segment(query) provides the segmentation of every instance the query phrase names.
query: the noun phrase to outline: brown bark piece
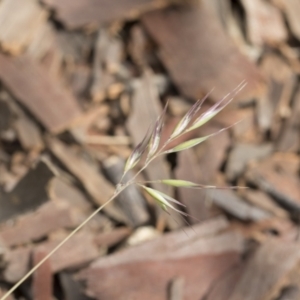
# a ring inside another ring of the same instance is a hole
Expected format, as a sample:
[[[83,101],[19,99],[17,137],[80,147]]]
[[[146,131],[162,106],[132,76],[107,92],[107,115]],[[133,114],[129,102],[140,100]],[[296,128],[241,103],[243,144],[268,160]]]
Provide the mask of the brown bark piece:
[[[300,272],[299,263],[296,268],[291,272],[289,276],[286,280],[288,283],[288,285],[283,287],[282,292],[281,290],[280,296],[275,300],[295,300],[299,299],[300,293],[299,278],[300,280]]]
[[[246,166],[249,162],[249,161],[262,159],[262,158],[266,157],[271,154],[273,148],[271,144],[256,145],[250,144],[240,143],[236,144],[230,153],[226,167],[226,176],[229,180],[233,180],[237,178],[242,175],[245,170]]]
[[[200,222],[208,218],[211,214],[211,212],[205,201],[206,197],[206,189],[201,189],[178,188],[179,195],[180,201],[187,206],[187,212],[194,218],[189,218],[189,222],[193,222],[194,223],[198,221]],[[178,165],[175,171],[175,178],[202,184],[201,179],[202,179],[199,170],[201,166],[198,163],[198,161],[193,149],[189,149],[179,153],[177,157]]]
[[[34,274],[33,281],[33,300],[52,300],[52,289],[53,279],[52,274],[51,265],[49,260],[47,260],[41,266]],[[39,251],[34,251],[33,255],[33,259],[34,265],[38,264],[47,254],[47,253]]]
[[[41,206],[38,210],[32,213],[27,214],[20,217],[12,224],[5,224],[0,227],[0,238],[4,245],[8,247],[19,245],[32,241],[37,240],[45,236],[49,233],[60,228],[73,227],[75,223],[72,217],[72,211],[70,206],[65,203],[61,203],[52,201],[49,201]]]
[[[56,201],[65,203],[72,208],[72,214],[77,225],[83,221],[92,213],[94,209],[91,202],[87,198],[83,192],[73,185],[67,182],[61,178],[55,177],[50,181],[48,190],[50,199],[56,202]],[[112,221],[102,213],[99,213],[93,218],[86,225],[90,230],[95,231],[104,230],[112,227]]]
[[[298,240],[299,228],[289,219],[285,219],[274,217],[264,220],[260,222],[252,223],[250,227],[249,225],[244,227],[245,228],[244,232],[246,236],[251,237],[260,242],[265,241],[270,233],[275,232],[278,236],[278,237],[283,243],[287,241],[290,242],[294,242]],[[241,227],[241,224],[237,225]]]
[[[57,18],[65,24],[70,29],[74,29],[86,26],[92,26],[94,27],[115,21],[130,18],[134,18],[146,10],[152,9],[166,5],[168,1],[148,0],[120,0],[116,1],[106,0],[81,0],[76,2],[75,6],[73,0],[42,0],[42,2],[56,11]]]
[[[7,291],[6,289],[2,288],[0,288],[0,297],[3,297]],[[13,295],[8,296],[6,299],[9,300],[14,300],[15,299]]]
[[[19,101],[30,110],[33,115],[50,131],[55,133],[63,130],[70,125],[70,122],[81,115],[81,111],[75,99],[69,92],[62,87],[60,83],[50,76],[45,69],[44,69],[27,56],[21,56],[17,58],[11,58],[2,54],[0,56],[0,79],[3,83],[14,96]]]
[[[70,63],[70,66],[66,68],[67,72],[66,76],[67,78],[67,83],[73,94],[77,99],[85,99],[87,96],[87,92],[90,84],[91,76],[91,69],[88,64],[83,64],[71,65]]]
[[[37,166],[28,172],[17,184],[11,192],[5,193],[0,190],[0,194],[2,194],[0,198],[0,204],[1,208],[0,213],[0,220],[1,222],[10,218],[14,216],[36,208],[47,201],[48,197],[46,189],[49,181],[53,176],[53,173],[44,161],[40,161]]]
[[[67,242],[56,252],[50,257],[51,267],[52,271],[55,273],[65,269],[76,268],[85,264],[93,260],[99,256],[99,252],[97,247],[94,241],[94,236],[88,232],[80,232],[74,236]],[[48,253],[55,247],[57,246],[60,241],[53,240],[53,241],[46,242],[36,247],[37,251],[44,251]]]
[[[52,272],[55,273],[67,269],[72,269],[77,268],[90,262],[99,256],[99,252],[94,239],[94,235],[87,232],[81,232],[76,234],[56,252],[49,259]],[[54,240],[45,242],[38,245],[33,249],[32,246],[22,247],[8,251],[5,257],[5,262],[8,264],[3,273],[5,280],[9,282],[15,282],[22,278],[29,270],[30,266],[30,258],[32,251],[36,251],[46,253],[48,253],[56,247],[62,239],[60,240]]]
[[[45,23],[47,16],[47,12],[39,5],[37,1],[31,0],[5,0],[1,2],[0,9],[0,25],[2,29],[0,35],[0,42],[1,46],[4,50],[9,52],[15,55],[20,53],[31,41],[34,35],[38,30],[40,26]],[[16,6],[18,9],[16,10]]]
[[[272,299],[281,288],[285,279],[288,275],[296,266],[299,262],[300,256],[299,247],[299,243],[282,243],[282,241],[270,240],[261,245],[255,254],[248,262],[243,273],[234,289],[232,294],[229,300],[267,300]]]
[[[30,260],[31,248],[29,247],[21,247],[7,252],[7,253],[4,258],[4,259],[7,264],[6,268],[3,272],[3,276],[6,281],[12,283],[16,282],[22,278],[26,273],[29,269],[30,265]]]
[[[59,275],[60,282],[64,293],[65,300],[93,300],[93,299],[89,297],[84,293],[83,289],[79,284],[78,282],[73,279],[72,273],[62,272],[60,272]]]
[[[113,195],[114,191],[113,187],[101,174],[95,167],[90,164],[76,153],[71,147],[69,147],[60,141],[52,138],[48,138],[48,145],[53,154],[66,166],[73,175],[77,177],[94,200],[97,205],[103,205]],[[124,221],[128,222],[127,220],[120,210],[116,207],[114,203],[110,204],[103,209],[111,216],[116,219],[120,221]]]
[[[79,178],[79,179],[94,198],[97,199],[98,204],[103,204],[112,195],[114,190],[112,185],[99,173],[95,167],[91,165],[78,155],[73,149],[57,139],[48,138],[48,144],[50,148],[53,153],[75,176]],[[102,188],[101,195],[99,192],[95,192],[100,188]]]
[[[98,299],[121,299],[128,300],[135,299],[156,300],[167,299],[167,288],[170,281],[179,274],[183,277],[185,282],[184,299],[188,300],[201,299],[205,294],[215,280],[223,273],[239,261],[239,255],[234,252],[229,252],[217,255],[203,255],[189,256],[178,259],[169,259],[161,261],[149,260],[139,262],[122,264],[122,265],[109,268],[97,268],[89,269],[86,276],[88,287],[88,293]],[[117,280],[118,288],[114,288]],[[101,282],[96,278],[102,278]]]
[[[300,90],[299,88],[294,98],[291,115],[285,122],[283,126],[282,131],[279,136],[276,147],[279,151],[286,151],[297,152],[300,148]]]
[[[169,293],[168,300],[183,300],[184,290],[184,281],[183,277],[175,277],[170,283],[169,289]]]
[[[258,96],[263,94],[265,89],[264,79],[256,67],[240,54],[230,39],[225,33],[211,4],[211,0],[207,0],[194,5],[184,7],[175,9],[169,9],[148,13],[142,19],[142,21],[148,31],[158,44],[160,48],[159,53],[162,60],[169,72],[172,78],[182,93],[187,96],[196,100],[200,98],[215,87],[217,88],[212,92],[212,99],[217,100],[223,97],[245,79],[248,84],[235,98],[243,100]]]
[[[9,172],[5,166],[6,165],[1,164],[0,171],[0,181],[2,188],[1,190],[0,188],[0,193],[1,197],[4,197],[4,193],[7,192],[11,191],[15,186],[19,180],[19,178],[16,174],[12,174],[12,172]],[[4,154],[6,154],[5,152]]]
[[[247,180],[259,187],[262,190],[270,194],[279,204],[283,206],[287,209],[299,213],[300,209],[300,184],[299,179],[296,174],[291,173],[284,169],[276,160],[276,156],[272,156],[269,158],[264,160],[259,163],[252,164],[246,173]]]
[[[55,30],[51,23],[47,22],[38,27],[37,30],[33,36],[31,42],[28,46],[26,50],[26,53],[31,57],[38,61],[43,60],[43,58],[51,53],[51,51],[54,51],[57,57],[55,58],[59,60],[59,57],[61,57],[60,51],[55,32]]]
[[[292,285],[294,286],[289,286],[283,289],[282,294],[275,300],[298,300],[300,297],[300,291],[299,286],[296,286]]]
[[[47,22],[38,27],[36,32],[33,37],[31,42],[28,46],[25,53],[36,61],[40,62],[42,66],[46,69],[48,73],[55,77],[61,76],[61,66],[63,62],[63,56],[61,48],[58,42],[57,32],[51,22]]]
[[[29,118],[24,114],[20,115],[19,115],[18,119],[15,121],[14,126],[18,135],[18,137],[24,149],[29,150],[33,150],[40,151],[43,147],[43,143],[40,130],[39,129],[36,125],[37,124],[33,123],[31,119]]]
[[[247,21],[247,32],[248,38],[251,42],[253,44],[257,46],[262,46],[266,44],[272,45],[280,43],[287,39],[288,33],[284,23],[284,20],[278,8],[267,2],[260,0],[241,0],[242,3],[246,11]]]
[[[195,240],[192,240],[188,243],[182,245],[178,245],[174,250],[169,252],[157,254],[155,258],[162,259],[169,259],[167,258],[175,259],[184,257],[189,256],[202,254],[215,255],[227,252],[242,252],[245,247],[245,241],[242,235],[235,231],[232,230],[227,232],[216,234],[218,235],[199,238]]]
[[[89,294],[94,296],[98,299],[118,299],[121,294],[124,299],[162,299],[166,298],[168,283],[176,276],[182,276],[185,282],[184,299],[200,299],[205,294],[212,283],[226,270],[230,267],[239,262],[239,255],[244,249],[244,239],[238,234],[232,231],[211,237],[200,236],[188,238],[183,242],[180,232],[170,234],[142,245],[126,250],[132,253],[131,257],[126,260],[116,259],[119,254],[115,254],[110,263],[103,259],[103,264],[97,262],[91,267],[81,273],[79,278],[87,280]],[[123,278],[120,282],[118,290],[111,288],[115,281],[118,277]],[[178,238],[174,245],[169,244],[171,236]],[[99,278],[99,276],[104,280],[97,284],[95,278]],[[154,246],[160,240],[161,245],[160,248]],[[197,235],[197,229],[201,229],[200,225],[195,227],[195,231]],[[225,257],[228,259],[228,264],[224,265]],[[208,221],[206,225],[213,224],[213,221]],[[146,247],[147,251],[141,250]],[[152,287],[152,292],[149,291],[150,287]],[[207,226],[202,226],[202,230]],[[141,276],[142,269],[144,275]]]
[[[130,39],[128,47],[128,51],[133,61],[140,67],[144,67],[146,66],[147,58],[147,49],[149,45],[148,40],[145,33],[143,29],[140,25],[134,25],[130,31]]]
[[[71,206],[75,207],[84,212],[88,212],[92,210],[92,205],[81,191],[73,185],[64,181],[64,180],[58,177],[55,177],[50,181],[48,190],[50,198],[55,201],[60,201],[64,200],[65,201]]]
[[[257,115],[258,125],[263,132],[271,128],[273,136],[277,136],[280,126],[281,118],[285,118],[288,116],[290,108],[289,103],[293,93],[295,84],[295,75],[288,64],[276,54],[264,54],[261,64],[261,69],[267,78],[268,82],[268,93],[264,96],[260,98],[257,104]]]
[[[255,110],[251,107],[246,107],[248,108],[238,109],[224,110],[214,117],[214,121],[221,125],[221,128],[233,126],[229,129],[233,134],[235,141],[239,142],[248,143],[261,143],[262,139],[257,129],[256,118]]]
[[[0,103],[0,119],[1,117],[0,126],[0,132],[2,132],[9,129],[11,125],[13,120],[13,116],[9,106],[6,102],[1,100]]]
[[[269,213],[262,209],[247,203],[231,190],[229,189],[225,190],[221,189],[215,189],[213,190],[208,190],[209,197],[213,200],[211,201],[227,212],[239,219],[246,221],[260,221],[266,219],[270,217],[270,213]]]
[[[43,143],[40,129],[33,120],[28,117],[28,116],[11,97],[7,95],[6,101],[9,105],[16,118],[13,124],[21,144],[24,149],[29,150],[34,150],[38,152],[44,147]]]
[[[243,270],[243,265],[241,264],[236,266],[235,266],[230,270],[227,272],[219,279],[217,281],[214,285],[211,290],[205,298],[205,300],[228,300],[238,280],[242,274]]]
[[[113,74],[120,72],[122,57],[123,59],[124,53],[123,44],[120,39],[116,38],[109,34],[108,30],[102,29],[99,32],[94,50],[95,52],[93,64],[93,80],[91,88],[91,95],[93,100],[98,102],[103,100],[107,96],[108,90],[115,81]]]
[[[48,138],[48,145],[53,154],[66,166],[73,175],[77,177],[94,200],[97,205],[102,205],[114,194],[114,189],[112,185],[98,172],[96,168],[83,158],[77,153],[72,148],[65,145],[57,139]],[[128,223],[128,221],[126,217],[114,203],[109,203],[104,209],[109,215],[117,220]]]
[[[56,32],[57,38],[60,50],[63,56],[63,61],[67,62],[66,63],[68,68],[72,69],[77,64],[86,64],[87,60],[91,56],[91,52],[95,42],[93,34],[87,34],[83,31],[71,31],[61,30]]]
[[[223,217],[217,217],[217,218],[209,220],[193,226],[193,228],[187,228],[183,231],[179,229],[177,232],[173,232],[156,239],[149,241],[134,247],[128,248],[109,257],[101,258],[93,263],[92,267],[109,267],[128,262],[149,259],[160,255],[165,252],[168,255],[177,249],[192,242],[196,242],[200,239],[204,244],[207,244],[204,237],[209,236],[214,236],[219,232],[228,228],[229,222]],[[196,252],[197,248],[195,248]]]
[[[279,218],[283,218],[288,219],[288,215],[287,211],[278,206],[272,198],[265,193],[257,190],[248,189],[244,191],[243,197],[252,204],[263,209],[263,210],[267,211],[271,213],[275,216]]]
[[[278,4],[283,10],[284,11],[291,30],[294,36],[296,36],[299,40],[300,38],[300,25],[298,15],[299,17],[300,9],[300,5],[299,1],[295,0],[286,1],[284,0],[274,0],[274,2]]]
[[[90,143],[98,145],[99,139],[101,144],[101,137],[103,141],[105,139],[102,135],[93,135],[89,134],[92,128],[97,126],[97,123],[101,123],[104,120],[111,122],[108,120],[109,108],[107,105],[94,105],[87,111],[77,120],[72,125],[70,131],[76,140],[78,142],[85,145]],[[114,136],[110,136],[111,141],[118,138]]]
[[[96,244],[100,247],[110,247],[115,245],[121,242],[125,239],[130,235],[132,231],[128,228],[124,227],[119,227],[121,228],[117,228],[110,232],[106,232],[98,234],[95,238],[95,240]]]
[[[294,153],[283,153],[277,152],[272,155],[272,159],[278,170],[282,170],[288,174],[297,176],[299,174],[300,166],[300,156]]]

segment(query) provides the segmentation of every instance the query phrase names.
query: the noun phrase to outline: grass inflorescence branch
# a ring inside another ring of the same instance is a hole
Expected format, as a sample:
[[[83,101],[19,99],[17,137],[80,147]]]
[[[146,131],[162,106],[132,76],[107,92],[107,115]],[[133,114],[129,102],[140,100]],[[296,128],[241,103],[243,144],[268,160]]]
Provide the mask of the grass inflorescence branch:
[[[73,236],[93,218],[97,214],[106,206],[110,204],[124,189],[133,184],[137,185],[148,193],[165,212],[169,213],[169,209],[181,214],[186,217],[190,215],[175,206],[186,206],[170,196],[148,186],[149,184],[158,182],[175,187],[196,188],[217,188],[214,186],[208,186],[183,180],[171,179],[159,179],[155,181],[151,181],[137,182],[136,179],[139,174],[148,167],[149,164],[159,156],[170,153],[182,151],[193,147],[199,144],[221,132],[228,128],[224,128],[212,134],[206,136],[193,139],[184,142],[170,149],[166,149],[171,143],[186,133],[202,126],[208,122],[227,106],[233,99],[236,94],[247,84],[243,81],[231,92],[194,120],[201,107],[205,100],[209,97],[210,93],[203,98],[199,100],[193,105],[179,122],[170,136],[160,148],[161,136],[168,104],[166,104],[162,113],[155,122],[154,126],[150,126],[143,140],[135,147],[127,160],[121,180],[116,186],[116,190],[110,199],[96,210],[64,239],[36,265],[20,280],[3,296],[0,300],[5,300],[28,278],[48,259],[57,251]],[[146,156],[144,163],[134,176],[128,182],[123,182],[125,174],[139,163],[144,155]]]

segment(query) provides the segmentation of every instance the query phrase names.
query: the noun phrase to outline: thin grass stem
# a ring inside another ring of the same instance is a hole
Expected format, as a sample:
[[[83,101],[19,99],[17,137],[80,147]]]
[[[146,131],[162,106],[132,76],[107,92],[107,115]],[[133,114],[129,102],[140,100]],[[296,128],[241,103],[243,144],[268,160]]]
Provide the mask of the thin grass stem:
[[[47,260],[73,236],[82,228],[97,214],[106,206],[114,200],[117,196],[119,194],[130,184],[124,186],[118,191],[106,202],[98,208],[86,219],[77,227],[66,237],[50,252],[36,265],[10,289],[2,296],[0,300],[5,300],[27,279]]]

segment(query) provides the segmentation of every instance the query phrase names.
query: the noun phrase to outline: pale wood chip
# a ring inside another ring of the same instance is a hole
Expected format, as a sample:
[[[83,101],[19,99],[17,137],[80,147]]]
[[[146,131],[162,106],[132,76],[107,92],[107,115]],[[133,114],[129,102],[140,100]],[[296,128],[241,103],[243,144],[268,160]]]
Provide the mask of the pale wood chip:
[[[2,0],[0,7],[0,25],[2,29],[0,33],[0,44],[3,49],[15,55],[20,53],[24,48],[30,44],[34,36],[41,26],[45,24],[46,19],[48,15],[47,11],[40,6],[37,1],[33,0]]]

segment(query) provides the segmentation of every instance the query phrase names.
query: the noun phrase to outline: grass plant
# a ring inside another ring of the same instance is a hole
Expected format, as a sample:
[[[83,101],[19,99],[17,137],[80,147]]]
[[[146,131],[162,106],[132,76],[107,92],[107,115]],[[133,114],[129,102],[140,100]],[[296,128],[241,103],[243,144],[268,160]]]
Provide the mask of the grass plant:
[[[136,146],[127,160],[121,180],[116,186],[115,192],[107,202],[98,208],[85,220],[64,239],[7,292],[0,300],[5,300],[48,259],[57,251],[73,236],[106,206],[110,204],[121,192],[129,186],[134,184],[138,186],[150,195],[162,209],[168,213],[172,210],[186,217],[188,214],[177,207],[184,207],[185,205],[170,196],[165,194],[158,190],[151,188],[151,183],[159,182],[163,184],[175,187],[181,187],[197,189],[210,188],[217,188],[214,186],[205,186],[201,184],[183,180],[172,179],[164,178],[153,181],[138,182],[136,179],[139,174],[148,167],[149,164],[159,156],[186,150],[199,144],[229,128],[224,128],[212,134],[205,136],[189,140],[170,148],[170,144],[186,133],[202,126],[208,122],[227,106],[234,98],[237,93],[247,84],[243,81],[231,92],[225,96],[206,111],[196,118],[196,116],[205,100],[209,95],[198,101],[192,106],[179,122],[169,138],[161,146],[161,135],[164,123],[167,108],[167,104],[162,113],[158,118],[152,128],[149,128],[143,140]],[[123,182],[125,174],[143,161],[143,163],[141,167],[129,181]]]

